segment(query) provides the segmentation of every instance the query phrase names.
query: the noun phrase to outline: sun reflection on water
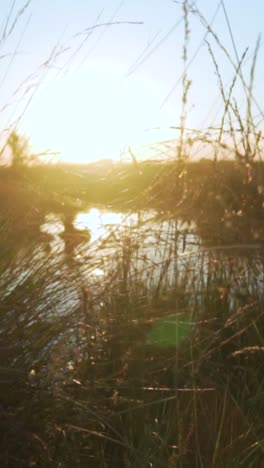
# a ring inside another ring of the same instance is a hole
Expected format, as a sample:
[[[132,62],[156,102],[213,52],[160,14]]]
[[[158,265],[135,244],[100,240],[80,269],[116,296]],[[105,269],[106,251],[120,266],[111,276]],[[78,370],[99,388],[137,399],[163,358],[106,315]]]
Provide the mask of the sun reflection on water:
[[[109,232],[109,228],[119,227],[123,225],[128,226],[132,224],[135,224],[137,217],[134,213],[129,215],[120,213],[103,211],[97,208],[92,208],[87,212],[82,212],[77,215],[74,222],[75,229],[89,229],[91,233],[91,241],[93,242],[98,240],[103,237]]]

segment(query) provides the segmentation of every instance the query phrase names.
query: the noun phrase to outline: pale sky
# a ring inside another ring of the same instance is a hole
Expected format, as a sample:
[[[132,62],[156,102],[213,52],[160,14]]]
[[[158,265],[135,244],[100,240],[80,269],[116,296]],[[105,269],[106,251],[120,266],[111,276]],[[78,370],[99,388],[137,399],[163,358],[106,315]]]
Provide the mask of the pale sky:
[[[0,48],[1,69],[0,74],[0,119],[2,134],[11,127],[19,116],[18,131],[28,136],[35,151],[50,149],[61,153],[60,158],[66,161],[88,162],[102,158],[118,159],[126,145],[133,147],[146,143],[175,137],[175,131],[169,127],[179,125],[181,112],[181,79],[183,71],[183,17],[181,3],[167,0],[34,0],[4,0],[1,5],[0,18],[1,35]],[[188,79],[192,80],[187,106],[187,126],[199,130],[219,123],[222,107],[216,74],[204,39],[210,40],[226,87],[231,84],[234,69],[209,33],[205,38],[206,30],[199,17],[189,14],[190,38],[188,48]],[[260,0],[199,0],[192,2],[212,27],[237,65],[236,53],[241,57],[245,49],[249,47],[244,66],[245,76],[248,76],[257,39],[264,29],[264,2]],[[264,99],[262,80],[264,69],[264,50],[261,40],[255,78],[254,95],[261,109]],[[242,87],[237,86],[236,97],[242,111],[245,107],[245,100]],[[254,114],[259,114],[260,110],[255,107]],[[226,21],[224,7],[230,24]]]

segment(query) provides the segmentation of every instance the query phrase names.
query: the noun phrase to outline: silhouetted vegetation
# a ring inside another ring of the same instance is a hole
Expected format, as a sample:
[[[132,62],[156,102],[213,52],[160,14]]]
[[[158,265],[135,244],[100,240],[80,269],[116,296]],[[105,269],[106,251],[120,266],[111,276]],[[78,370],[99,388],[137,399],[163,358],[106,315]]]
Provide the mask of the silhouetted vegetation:
[[[264,246],[264,187],[261,133],[253,121],[251,106],[257,47],[253,61],[248,87],[241,72],[244,55],[235,67],[234,79],[228,91],[224,90],[220,73],[210,47],[225,105],[221,128],[211,137],[188,135],[185,127],[188,92],[191,84],[186,73],[189,32],[187,15],[200,13],[187,1],[183,1],[185,44],[183,54],[184,69],[181,123],[174,161],[139,162],[135,155],[130,163],[79,166],[40,164],[35,160],[28,164],[29,149],[16,131],[11,133],[7,141],[12,153],[12,165],[0,168],[0,312],[1,316],[0,337],[0,465],[4,467],[81,467],[167,468],[180,467],[253,468],[262,466],[264,454],[263,360]],[[120,214],[120,218],[113,223],[106,221],[103,226],[78,226],[78,214],[96,208],[102,213]],[[237,80],[241,80],[247,91],[247,111],[244,121],[231,97]],[[211,151],[212,159],[189,160],[188,153],[197,141]],[[227,131],[232,144],[227,146],[223,136]],[[234,132],[234,118],[240,127],[239,132]],[[223,158],[232,149],[229,161]]]

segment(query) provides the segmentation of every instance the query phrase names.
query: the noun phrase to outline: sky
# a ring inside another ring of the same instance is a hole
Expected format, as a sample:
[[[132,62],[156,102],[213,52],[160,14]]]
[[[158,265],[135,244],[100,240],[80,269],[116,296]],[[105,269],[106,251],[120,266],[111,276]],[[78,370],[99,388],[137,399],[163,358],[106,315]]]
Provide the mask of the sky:
[[[182,94],[184,27],[182,2],[167,0],[54,0],[46,1],[4,0],[0,13],[0,110],[0,119],[2,142],[11,129],[15,129],[27,137],[34,151],[40,153],[49,150],[55,153],[50,160],[87,163],[103,158],[120,159],[129,147],[136,149],[151,143],[175,138],[178,134],[172,127],[179,127],[182,109]],[[242,70],[248,77],[258,36],[263,32],[264,4],[263,0],[198,0],[189,2],[197,11],[188,15],[189,38],[187,50],[186,75],[191,84],[186,105],[186,126],[191,129],[201,130],[218,125],[223,107],[218,80],[206,41],[210,41],[226,90],[234,77],[234,65],[248,47]],[[261,106],[264,101],[264,93],[261,79],[264,71],[264,48],[261,40],[256,68],[253,94],[257,104],[254,108],[254,113],[262,124]],[[237,83],[235,94],[239,108],[244,111],[246,102],[243,87]],[[213,36],[206,30],[205,21],[210,25],[223,45],[222,50]],[[228,51],[231,61],[226,57],[223,48]]]

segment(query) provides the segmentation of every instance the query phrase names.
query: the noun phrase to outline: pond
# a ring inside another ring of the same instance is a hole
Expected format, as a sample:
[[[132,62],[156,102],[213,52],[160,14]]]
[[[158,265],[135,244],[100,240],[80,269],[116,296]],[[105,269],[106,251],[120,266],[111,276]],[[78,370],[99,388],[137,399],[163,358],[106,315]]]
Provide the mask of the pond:
[[[167,213],[159,213],[153,210],[138,212],[117,212],[95,206],[77,214],[72,223],[72,227],[66,228],[65,219],[52,213],[48,214],[40,228],[41,236],[29,242],[25,242],[17,248],[13,246],[12,253],[2,268],[0,286],[3,297],[7,297],[15,290],[29,288],[28,296],[38,296],[37,309],[40,313],[61,315],[69,312],[80,303],[80,292],[83,288],[101,291],[116,290],[131,294],[160,295],[176,290],[179,301],[193,307],[202,300],[203,292],[218,292],[219,296],[228,294],[230,304],[233,309],[238,305],[237,297],[256,297],[263,288],[263,250],[257,247],[245,246],[205,247],[196,231],[196,225],[192,222],[187,223]]]
[[[199,245],[199,239],[195,232],[195,227],[193,223],[189,225],[180,220],[170,219],[153,211],[147,211],[136,213],[125,213],[110,211],[105,209],[93,207],[87,211],[78,213],[73,222],[73,227],[67,238],[65,234],[66,229],[62,219],[51,214],[46,217],[45,222],[41,227],[41,231],[50,235],[49,245],[53,253],[59,254],[63,253],[69,256],[73,260],[80,261],[89,257],[91,266],[92,263],[103,265],[109,256],[113,259],[118,258],[128,259],[135,268],[139,269],[143,267],[143,262],[148,263],[152,269],[158,268],[168,253],[182,253],[196,249]],[[89,271],[90,274],[101,275],[105,273],[108,267],[106,264],[103,269],[96,268]]]

